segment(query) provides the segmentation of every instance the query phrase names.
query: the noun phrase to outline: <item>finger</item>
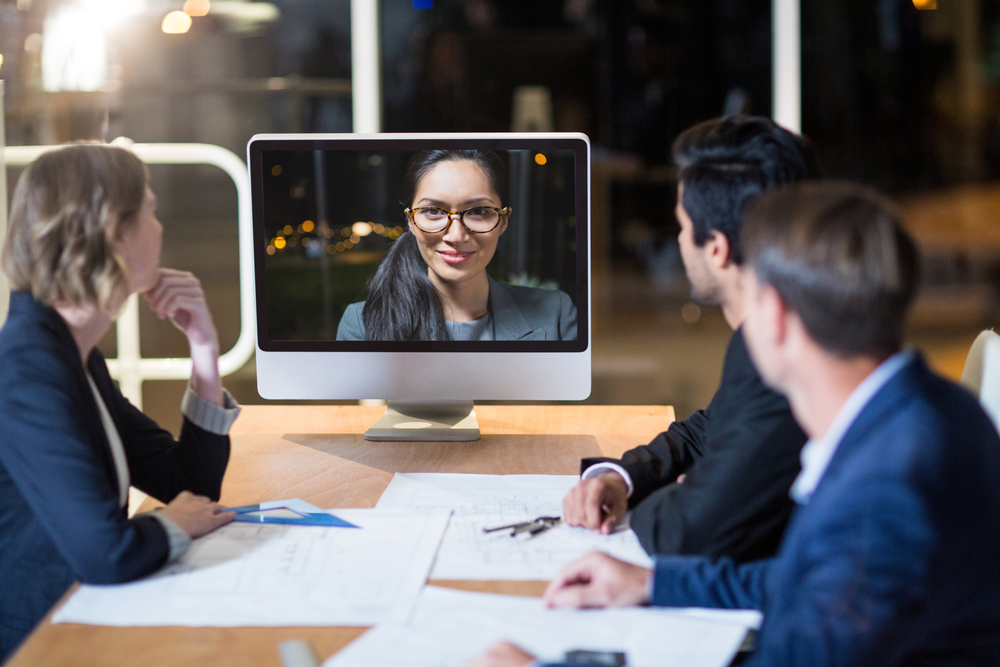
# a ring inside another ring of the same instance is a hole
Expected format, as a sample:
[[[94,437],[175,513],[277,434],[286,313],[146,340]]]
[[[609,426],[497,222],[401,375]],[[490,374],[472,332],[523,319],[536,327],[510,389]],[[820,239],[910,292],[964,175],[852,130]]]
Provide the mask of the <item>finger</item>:
[[[555,608],[583,608],[606,607],[607,603],[596,587],[589,584],[579,584],[563,588],[555,592],[548,601],[548,606]]]
[[[179,275],[162,270],[157,284],[146,293],[149,299],[155,299],[160,298],[164,292],[170,289],[186,287],[190,287],[201,290],[201,284],[193,274],[185,273]]]
[[[575,526],[582,525],[581,514],[579,509],[581,492],[581,485],[586,482],[581,482],[569,491],[567,495],[563,500],[563,519],[568,525]]]
[[[204,294],[203,290],[199,284],[186,283],[182,284],[173,284],[168,282],[164,282],[153,291],[147,294],[147,301],[154,310],[158,310],[162,308],[162,304],[173,295],[181,294],[195,297],[204,298]]]
[[[618,524],[620,518],[613,512],[606,509],[605,514],[605,518],[600,527],[600,532],[605,535],[609,535],[615,528]]]
[[[155,292],[159,286],[163,279],[163,269],[159,269],[158,275],[157,282],[149,289],[144,292],[144,296],[148,301]]]
[[[589,561],[586,555],[569,564],[562,568],[548,585],[542,599],[546,602],[546,606],[552,606],[547,603],[554,594],[558,591],[566,587],[588,582],[590,578],[589,571]]]
[[[587,529],[595,530],[600,527],[602,519],[602,499],[601,501],[603,482],[596,481],[589,488],[585,504],[583,510],[585,515],[583,524]]]
[[[186,295],[179,295],[171,297],[163,306],[162,310],[165,316],[174,320],[179,324],[182,322],[186,325],[183,330],[186,331],[199,320],[199,316],[203,313],[206,307],[202,299]],[[188,317],[182,317],[178,319],[178,314],[183,312],[187,313]]]
[[[174,304],[183,299],[187,302],[195,304],[204,302],[204,295],[199,291],[179,288],[166,291],[151,304],[154,309],[161,318],[165,316],[170,316],[176,308]]]
[[[218,512],[213,515],[213,523],[215,528],[217,528],[227,524],[235,520],[236,516],[236,512]]]

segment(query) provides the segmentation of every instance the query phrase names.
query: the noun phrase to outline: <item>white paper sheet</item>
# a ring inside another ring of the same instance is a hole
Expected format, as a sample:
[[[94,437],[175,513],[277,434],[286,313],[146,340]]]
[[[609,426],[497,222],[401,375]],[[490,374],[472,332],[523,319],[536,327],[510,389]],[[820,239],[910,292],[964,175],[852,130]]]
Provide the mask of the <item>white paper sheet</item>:
[[[147,579],[119,586],[82,586],[53,617],[53,621],[126,626],[307,626],[330,625],[364,626],[387,622],[406,622],[426,579],[448,520],[448,514],[376,509],[337,509],[332,513],[361,527],[353,528],[232,523],[196,541],[179,561]],[[310,509],[282,501],[266,505]]]
[[[424,591],[409,627],[376,627],[366,633],[325,662],[323,667],[456,667],[482,653],[499,640],[511,641],[546,661],[559,661],[567,650],[584,649],[626,652],[629,667],[722,667],[729,664],[741,644],[747,628],[739,612],[730,619],[714,609],[712,619],[651,608],[575,611],[542,609],[541,599],[456,591],[429,586]]]
[[[377,508],[400,508],[454,511],[430,578],[457,580],[547,580],[553,578],[563,566],[592,550],[599,550],[626,561],[649,567],[653,564],[633,532],[626,525],[607,537],[582,528],[561,525],[533,537],[522,535],[512,538],[507,530],[484,534],[483,528],[504,525],[541,516],[562,516],[562,498],[579,481],[577,476],[535,475],[489,475],[434,473],[397,473],[377,503]]]

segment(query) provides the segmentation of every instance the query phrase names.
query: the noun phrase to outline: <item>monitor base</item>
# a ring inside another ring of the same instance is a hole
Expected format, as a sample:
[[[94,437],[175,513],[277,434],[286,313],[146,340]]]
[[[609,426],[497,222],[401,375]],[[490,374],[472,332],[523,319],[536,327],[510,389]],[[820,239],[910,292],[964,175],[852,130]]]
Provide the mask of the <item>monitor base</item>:
[[[366,440],[377,441],[414,441],[447,442],[474,441],[480,439],[480,432],[472,401],[389,401],[384,416],[363,434]]]

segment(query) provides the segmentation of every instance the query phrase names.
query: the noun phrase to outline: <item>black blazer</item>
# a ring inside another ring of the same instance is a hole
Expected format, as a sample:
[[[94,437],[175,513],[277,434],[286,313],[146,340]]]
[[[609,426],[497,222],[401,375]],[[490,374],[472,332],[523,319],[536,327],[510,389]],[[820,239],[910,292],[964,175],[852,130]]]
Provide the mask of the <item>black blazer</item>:
[[[794,420],[786,399],[765,386],[751,361],[740,329],[735,332],[727,348],[720,386],[707,408],[673,424],[648,444],[626,452],[620,461],[609,459],[583,459],[583,470],[599,461],[614,461],[626,469],[634,483],[631,524],[644,548],[651,554],[679,554],[725,556],[741,562],[774,555],[794,505],[787,494],[800,469],[799,453],[807,438]],[[682,484],[673,483],[682,472],[688,475]]]
[[[126,509],[119,506],[118,482],[109,444],[73,338],[60,315],[28,294],[12,293],[8,320],[0,332],[0,632],[0,661],[7,656],[75,580],[98,584],[128,581],[152,572],[164,564],[169,554],[169,540],[161,524],[150,516],[128,519]],[[133,485],[166,503],[184,489],[218,499],[229,454],[229,439],[204,430],[185,420],[179,442],[128,402],[116,388],[101,354],[95,349],[86,365],[119,431],[124,446]]]

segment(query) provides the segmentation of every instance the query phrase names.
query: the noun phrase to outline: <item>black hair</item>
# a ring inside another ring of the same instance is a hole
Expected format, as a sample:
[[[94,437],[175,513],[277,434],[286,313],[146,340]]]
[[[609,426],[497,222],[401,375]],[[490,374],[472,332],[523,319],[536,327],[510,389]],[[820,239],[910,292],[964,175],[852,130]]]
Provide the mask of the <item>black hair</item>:
[[[678,179],[683,186],[683,207],[692,221],[695,244],[702,247],[711,237],[713,231],[719,231],[727,238],[730,248],[730,258],[737,265],[743,264],[743,252],[740,237],[742,216],[748,204],[761,193],[774,187],[806,179],[819,177],[820,171],[814,151],[808,140],[781,127],[768,118],[738,115],[731,115],[698,124],[679,135],[672,146],[674,162],[680,167]]]
[[[748,265],[752,267],[759,283],[773,286],[788,307],[797,313],[810,337],[825,350],[844,359],[863,355],[883,359],[900,349],[906,315],[915,295],[919,277],[919,253],[913,240],[906,232],[899,213],[890,202],[871,189],[845,182],[814,182],[781,187],[763,195],[749,207],[743,231]]]
[[[440,297],[427,275],[428,268],[421,256],[417,242],[407,225],[407,230],[393,243],[370,282],[368,296],[362,312],[366,340],[388,341],[409,340],[448,340]],[[450,161],[469,161],[480,167],[504,207],[510,198],[507,171],[503,162],[494,151],[472,150],[433,150],[418,153],[411,159],[404,176],[400,196],[400,203],[405,207],[411,207],[420,181],[438,163]]]

